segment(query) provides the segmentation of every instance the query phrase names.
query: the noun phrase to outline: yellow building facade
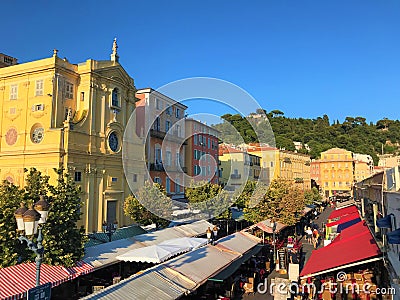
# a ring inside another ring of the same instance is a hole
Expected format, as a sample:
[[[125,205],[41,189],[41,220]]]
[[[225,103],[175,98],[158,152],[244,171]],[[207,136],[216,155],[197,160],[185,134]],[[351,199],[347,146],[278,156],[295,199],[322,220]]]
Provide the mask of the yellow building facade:
[[[279,162],[277,165],[277,169],[276,173],[278,177],[286,179],[291,181],[299,188],[303,190],[311,189],[310,163],[310,156],[304,154],[283,150],[279,150]]]
[[[261,146],[258,144],[251,144],[246,147],[246,151],[250,154],[260,157],[260,168],[261,166],[260,175],[260,181],[267,185],[269,185],[273,179],[277,178],[279,173],[279,169],[277,167],[279,160],[279,149],[267,146]]]
[[[233,191],[241,187],[248,181],[258,181],[260,177],[260,160],[257,156],[232,147],[231,146],[223,144],[219,146],[219,165],[220,175],[219,179],[220,183],[224,185],[226,190]]]
[[[260,157],[261,172],[260,175],[261,180],[266,184],[270,184],[273,179],[282,178],[292,181],[295,185],[302,189],[311,189],[310,164],[310,157],[304,154],[278,149],[273,147],[258,145],[260,144],[251,144],[247,146],[247,152]]]
[[[135,108],[135,83],[118,62],[117,46],[115,40],[111,60],[103,61],[89,60],[79,64],[73,64],[64,59],[59,58],[55,49],[52,57],[16,65],[0,68],[0,180],[6,179],[20,186],[24,186],[24,169],[34,167],[50,177],[50,182],[55,183],[56,177],[53,168],[64,167],[82,189],[81,198],[84,204],[81,209],[82,217],[79,225],[83,225],[87,232],[100,231],[103,221],[112,222],[117,220],[120,226],[131,223],[128,217],[123,216],[123,201],[131,192],[124,175],[122,159],[122,139],[129,118]],[[142,183],[144,176],[143,171],[131,171],[133,185]]]
[[[337,148],[333,148],[321,153],[321,159],[319,160],[320,178],[321,188],[326,198],[334,195],[342,193],[347,193],[351,192],[353,184],[353,176],[354,172],[352,152],[344,149]]]

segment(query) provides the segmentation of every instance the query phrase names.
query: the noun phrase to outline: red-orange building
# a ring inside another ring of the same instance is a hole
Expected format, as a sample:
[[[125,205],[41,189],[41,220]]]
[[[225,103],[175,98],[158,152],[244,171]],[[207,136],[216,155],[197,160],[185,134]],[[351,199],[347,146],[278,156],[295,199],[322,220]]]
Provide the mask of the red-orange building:
[[[184,176],[185,148],[186,144],[185,139],[185,114],[186,106],[150,88],[136,90],[136,96],[139,100],[136,104],[136,129],[137,135],[146,139],[145,148],[147,167],[152,181],[161,184],[166,190],[168,195],[174,198],[184,198]]]
[[[199,121],[189,118],[185,120],[186,135],[187,137],[187,142],[185,158],[185,165],[187,170],[187,174],[195,181],[206,181],[211,183],[218,184],[219,173],[218,170],[218,136],[219,132],[211,127]]]

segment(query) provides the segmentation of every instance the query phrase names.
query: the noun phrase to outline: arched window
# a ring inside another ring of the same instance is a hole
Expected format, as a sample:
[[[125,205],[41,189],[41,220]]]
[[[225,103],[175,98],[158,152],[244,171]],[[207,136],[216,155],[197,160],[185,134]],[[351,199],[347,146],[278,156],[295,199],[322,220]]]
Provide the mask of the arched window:
[[[112,106],[119,107],[119,102],[118,95],[119,93],[118,88],[114,88],[112,92]]]

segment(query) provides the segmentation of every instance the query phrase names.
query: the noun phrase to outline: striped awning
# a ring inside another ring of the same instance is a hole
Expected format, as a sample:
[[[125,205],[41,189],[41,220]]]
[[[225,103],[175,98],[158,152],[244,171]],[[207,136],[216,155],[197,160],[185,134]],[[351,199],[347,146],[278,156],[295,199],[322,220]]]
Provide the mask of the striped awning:
[[[36,282],[36,263],[24,263],[0,269],[0,291],[1,299],[20,299],[27,296],[27,291],[35,286]],[[72,279],[71,275],[63,266],[53,266],[42,264],[41,267],[40,280],[40,284],[51,283],[52,287],[54,287],[68,280]]]
[[[5,268],[0,269],[0,299],[20,299],[27,296],[27,291],[36,286],[36,264],[32,262],[33,263],[27,263],[19,264]],[[54,266],[43,264],[41,265],[40,280],[40,284],[51,283],[52,287],[54,287],[62,283],[75,278],[81,275],[89,273],[94,270],[93,266],[82,261],[80,261],[73,267],[66,268],[62,266]]]
[[[94,269],[95,268],[91,265],[83,261],[78,261],[74,267],[65,268],[68,273],[74,278],[78,277],[78,276],[87,274],[93,271]]]

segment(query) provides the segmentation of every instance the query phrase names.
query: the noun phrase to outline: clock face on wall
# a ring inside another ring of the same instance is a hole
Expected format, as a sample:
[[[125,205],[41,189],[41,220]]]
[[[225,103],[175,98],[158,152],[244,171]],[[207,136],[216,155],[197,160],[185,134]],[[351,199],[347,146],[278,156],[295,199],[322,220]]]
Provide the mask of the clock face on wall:
[[[118,135],[117,136],[116,132],[112,132],[109,136],[108,138],[108,142],[110,149],[114,152],[116,152],[118,150],[119,146]]]
[[[43,140],[44,134],[44,128],[40,127],[36,127],[32,133],[32,134],[31,138],[34,143],[39,143]]]
[[[11,146],[12,145],[14,145],[16,143],[18,134],[16,129],[15,128],[11,128],[7,131],[6,136],[6,143]]]

